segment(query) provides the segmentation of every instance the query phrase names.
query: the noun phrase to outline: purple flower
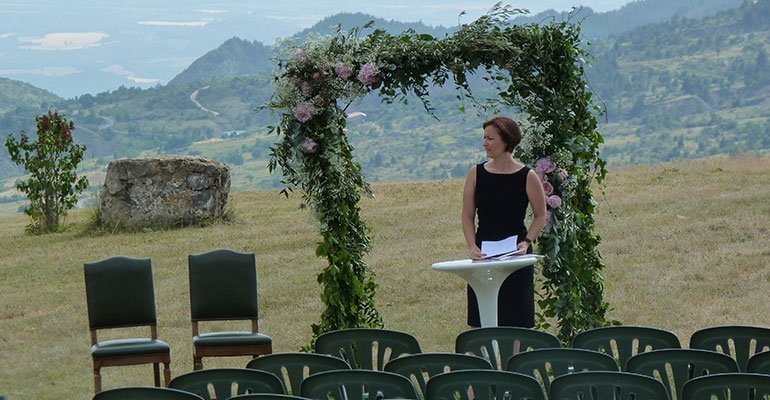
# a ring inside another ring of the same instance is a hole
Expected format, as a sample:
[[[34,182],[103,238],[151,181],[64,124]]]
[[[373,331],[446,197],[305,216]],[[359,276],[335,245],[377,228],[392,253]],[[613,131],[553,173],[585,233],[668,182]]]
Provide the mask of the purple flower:
[[[304,80],[301,84],[301,89],[303,93],[307,96],[311,96],[313,93],[313,85],[309,82]]]
[[[554,209],[561,207],[562,203],[562,200],[559,196],[555,195],[551,195],[547,197],[546,201],[548,205],[549,206]]]
[[[546,196],[547,194],[547,196],[552,194],[554,189],[552,184],[550,182],[546,181],[544,181],[543,184],[543,189]]]
[[[312,117],[316,115],[318,110],[311,104],[307,102],[300,102],[294,107],[293,112],[296,119],[303,123],[309,121]]]
[[[313,154],[316,152],[318,145],[313,139],[309,137],[305,137],[302,141],[299,146],[302,152],[306,154]]]
[[[549,157],[545,157],[540,159],[536,161],[536,169],[535,167],[537,173],[547,174],[552,172],[556,169],[556,165]]]
[[[550,230],[552,226],[552,213],[551,211],[547,211],[546,214],[546,218],[545,229]]]
[[[369,85],[374,83],[378,80],[375,76],[378,72],[375,64],[371,62],[366,62],[361,68],[358,75],[358,79],[361,83],[365,85]]]
[[[351,65],[346,63],[340,62],[336,64],[335,68],[335,72],[340,78],[344,80],[348,80],[353,74],[353,70]]]

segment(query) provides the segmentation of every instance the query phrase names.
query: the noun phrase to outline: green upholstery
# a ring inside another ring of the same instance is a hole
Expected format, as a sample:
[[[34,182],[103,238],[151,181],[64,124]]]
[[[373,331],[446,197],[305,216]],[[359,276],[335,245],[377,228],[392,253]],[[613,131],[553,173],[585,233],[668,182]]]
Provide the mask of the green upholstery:
[[[533,400],[545,400],[544,395],[539,383],[533,378],[527,375],[512,372],[492,370],[460,370],[437,375],[429,379],[426,390],[428,400],[434,400]]]
[[[569,373],[585,371],[618,371],[618,366],[612,357],[604,353],[590,350],[569,348],[556,348],[552,349],[535,349],[530,351],[517,353],[508,359],[506,370],[529,375],[543,382],[545,393],[549,392],[551,381],[556,377]]]
[[[96,394],[93,398],[93,400],[180,400],[203,400],[200,396],[187,392],[175,389],[151,387],[125,387],[114,389],[106,390]]]
[[[766,399],[770,397],[770,376],[762,374],[740,373],[729,373],[709,375],[695,378],[685,383],[680,400],[755,400]]]
[[[576,334],[571,347],[600,351],[614,356],[621,370],[625,371],[626,363],[633,355],[656,349],[673,348],[682,348],[676,335],[668,331],[652,327],[632,326],[607,326],[593,329]]]
[[[193,327],[194,369],[202,369],[202,357],[219,356],[255,356],[272,353],[272,339],[258,331],[259,309],[258,305],[256,261],[253,253],[242,253],[227,249],[217,249],[205,253],[188,255],[191,313]],[[199,333],[199,323],[205,321],[224,321],[227,320],[251,320],[251,331]]]
[[[327,354],[344,359],[354,369],[382,370],[384,366],[388,361],[405,354],[416,354],[422,352],[416,337],[404,332],[382,329],[356,328],[327,332],[317,337],[315,347],[317,353]]]
[[[229,398],[226,400],[309,400],[306,398],[297,396],[277,394],[261,393],[256,394],[247,394],[235,396]]]
[[[625,372],[595,371],[588,371],[562,375],[555,378],[551,384],[549,400],[582,400],[591,399],[600,400],[604,399],[615,400],[668,400],[668,393],[662,383],[653,378],[647,376]]]
[[[391,399],[419,399],[418,395],[414,386],[408,379],[400,375],[388,372],[356,369],[358,370],[340,370],[323,372],[309,376],[301,383],[301,396],[306,398],[322,400],[334,399],[338,400]]]
[[[301,382],[308,376],[316,373],[335,370],[341,370],[350,369],[350,366],[343,360],[339,358],[323,354],[311,353],[277,353],[255,358],[247,364],[246,368],[266,371],[272,373],[282,380],[287,393],[292,394],[298,394],[300,389]]]
[[[213,388],[215,399],[226,399],[240,394],[257,393],[265,393],[286,394],[283,385],[276,376],[270,372],[236,368],[219,368],[196,371],[178,376],[171,380],[169,387],[194,393],[206,400],[211,399],[209,389]]]
[[[683,387],[686,381],[695,377],[711,374],[737,372],[739,371],[736,361],[729,356],[717,352],[695,349],[661,349],[635,355],[627,361],[627,371],[654,377],[659,377],[669,393],[669,397],[681,399]]]
[[[489,361],[496,370],[504,370],[506,361],[516,353],[541,348],[558,348],[562,345],[557,337],[549,333],[528,328],[512,327],[489,327],[468,330],[460,333],[456,339],[455,346],[455,352],[470,354],[483,357]]]
[[[407,377],[420,389],[421,398],[425,399],[427,381],[432,377],[439,374],[452,371],[471,369],[493,369],[488,361],[480,357],[470,355],[454,353],[420,353],[422,354],[407,355],[388,362],[385,366],[384,371],[391,372]]]
[[[160,363],[164,365],[164,380],[167,385],[170,378],[170,346],[157,338],[157,323],[151,260],[118,256],[84,264],[84,273],[89,326],[91,334],[93,368],[95,393],[101,392],[101,367],[146,364],[153,364],[155,386],[160,386]],[[98,337],[98,330],[137,327],[148,326],[149,336],[138,338],[121,338],[99,342]]]
[[[747,372],[752,373],[757,373],[766,374],[770,375],[770,351],[763,351],[755,354],[749,359],[747,368]]]
[[[690,348],[693,348],[716,351],[730,355],[735,358],[741,371],[746,372],[749,358],[754,354],[770,349],[770,328],[757,327],[751,326],[718,326],[699,330],[692,334],[690,341]],[[731,347],[734,346],[735,354],[731,354]]]

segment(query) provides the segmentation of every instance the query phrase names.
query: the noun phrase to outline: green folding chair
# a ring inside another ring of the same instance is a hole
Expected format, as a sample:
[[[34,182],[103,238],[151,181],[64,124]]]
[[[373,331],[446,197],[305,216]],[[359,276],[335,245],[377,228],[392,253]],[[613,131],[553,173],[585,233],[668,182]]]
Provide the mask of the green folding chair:
[[[749,360],[747,366],[747,372],[752,373],[759,373],[763,374],[770,375],[770,351],[765,351],[758,353],[754,354]]]
[[[321,372],[336,370],[349,370],[350,366],[342,359],[328,355],[315,353],[278,353],[267,355],[252,359],[245,368],[266,371],[271,373],[281,379],[288,394],[299,394],[301,382],[308,376]]]
[[[586,371],[618,371],[618,367],[614,359],[607,354],[591,350],[567,348],[557,348],[553,349],[537,349],[516,354],[508,359],[506,370],[529,375],[542,382],[545,394],[549,392],[552,380],[559,376],[570,373]]]
[[[561,343],[557,337],[549,333],[528,328],[512,327],[489,327],[468,330],[459,334],[455,343],[455,352],[475,355],[487,359],[496,370],[505,370],[505,364],[510,357],[517,353],[540,348],[561,348]]]
[[[309,399],[302,397],[291,395],[274,394],[266,393],[258,393],[254,394],[250,394],[238,395],[225,400],[309,400]]]
[[[746,372],[748,367],[748,361],[752,355],[765,351],[770,350],[770,328],[757,327],[751,326],[719,326],[699,330],[693,333],[690,339],[690,348],[693,348],[716,351],[727,354],[734,358],[737,362],[741,372]],[[731,349],[734,348],[734,354]]]
[[[301,396],[312,399],[323,400],[346,400],[419,399],[415,386],[406,378],[400,375],[388,372],[357,369],[359,370],[342,370],[323,372],[309,376],[301,383]]]
[[[493,369],[488,361],[480,357],[470,355],[454,353],[422,353],[411,355],[403,356],[389,362],[385,365],[385,371],[399,374],[411,380],[418,388],[420,392],[421,398],[425,399],[427,381],[432,377],[439,374],[452,371],[472,369]]]
[[[770,375],[743,373],[727,373],[710,375],[694,378],[684,384],[681,400],[757,400],[770,398]]]
[[[169,387],[193,393],[201,397],[205,400],[218,399],[226,399],[237,395],[255,393],[262,393],[285,394],[283,385],[279,378],[268,372],[249,369],[231,368],[218,368],[193,371],[176,377],[171,380]]]
[[[543,392],[539,383],[533,377],[513,372],[493,370],[460,370],[437,375],[428,380],[426,391],[426,398],[431,400],[545,400]]]
[[[111,389],[97,393],[92,400],[135,400],[139,399],[144,400],[204,400],[199,396],[185,391],[169,388],[147,387],[125,387],[121,388]]]
[[[669,400],[668,393],[661,382],[653,378],[638,374],[614,371],[589,371],[563,375],[554,379],[550,386],[549,400],[584,400],[588,399],[599,400]]]
[[[332,355],[343,359],[354,369],[382,370],[388,361],[406,354],[416,354],[421,353],[421,348],[416,338],[410,334],[403,332],[384,329],[355,328],[328,332],[321,335],[316,339],[315,348],[317,353]]]
[[[625,371],[626,362],[634,355],[648,351],[667,348],[681,348],[679,338],[671,332],[657,328],[638,326],[608,326],[588,330],[577,334],[573,340],[572,347],[599,351],[609,354],[615,358],[621,371]]]

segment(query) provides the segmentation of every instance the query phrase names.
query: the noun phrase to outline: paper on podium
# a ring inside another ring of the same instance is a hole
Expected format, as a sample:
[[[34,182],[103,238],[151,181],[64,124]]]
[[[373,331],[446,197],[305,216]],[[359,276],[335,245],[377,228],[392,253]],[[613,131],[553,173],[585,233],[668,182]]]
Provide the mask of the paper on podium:
[[[523,254],[523,250],[519,250],[517,246],[517,234],[498,241],[482,241],[481,246],[481,252],[486,255],[483,257],[486,259],[508,256],[518,254]]]

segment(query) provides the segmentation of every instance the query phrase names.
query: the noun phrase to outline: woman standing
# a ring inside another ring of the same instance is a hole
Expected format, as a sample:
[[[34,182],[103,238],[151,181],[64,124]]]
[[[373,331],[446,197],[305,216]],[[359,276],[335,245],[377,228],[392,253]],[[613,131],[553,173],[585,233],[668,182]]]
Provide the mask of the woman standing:
[[[521,131],[517,123],[509,118],[499,116],[483,123],[484,135],[483,146],[490,161],[472,166],[466,178],[463,194],[462,223],[463,231],[472,259],[479,259],[485,256],[480,249],[481,242],[501,240],[513,235],[518,235],[518,247],[528,253],[532,252],[532,241],[537,238],[546,222],[546,202],[542,184],[536,173],[521,162],[513,158],[512,153],[521,140]],[[512,273],[504,282],[498,295],[498,326],[534,327],[534,266],[529,266]],[[480,322],[477,300],[474,291],[468,285],[468,325],[479,328]],[[534,217],[528,229],[524,221],[527,208],[531,205]]]

